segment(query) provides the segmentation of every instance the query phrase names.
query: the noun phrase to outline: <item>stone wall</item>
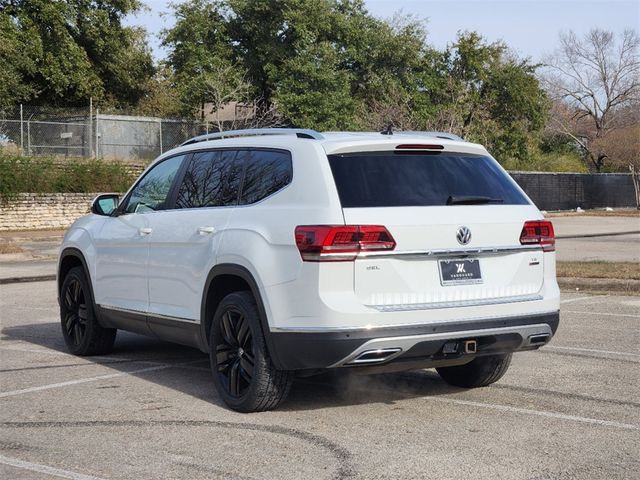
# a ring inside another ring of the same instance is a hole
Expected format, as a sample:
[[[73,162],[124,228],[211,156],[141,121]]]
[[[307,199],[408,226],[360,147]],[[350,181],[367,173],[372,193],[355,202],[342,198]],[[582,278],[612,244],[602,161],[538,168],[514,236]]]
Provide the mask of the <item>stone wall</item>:
[[[62,229],[66,228],[79,217],[89,212],[90,204],[97,193],[65,193],[39,194],[23,193],[8,201],[0,201],[0,231],[51,229]]]
[[[562,173],[510,172],[512,176],[526,192],[538,207],[545,210],[554,210],[573,209],[580,207],[585,209],[609,207],[635,207],[635,197],[631,174],[586,174]],[[66,229],[75,219],[89,212],[90,203],[97,193],[69,193],[37,194],[23,193],[8,201],[0,201],[0,231],[48,229]]]

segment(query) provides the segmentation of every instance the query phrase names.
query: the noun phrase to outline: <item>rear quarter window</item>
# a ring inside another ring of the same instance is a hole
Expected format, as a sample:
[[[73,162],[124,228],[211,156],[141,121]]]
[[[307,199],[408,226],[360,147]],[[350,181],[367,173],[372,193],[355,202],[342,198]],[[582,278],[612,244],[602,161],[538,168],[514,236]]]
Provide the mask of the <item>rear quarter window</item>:
[[[195,152],[188,165],[178,191],[175,206],[179,209],[244,205],[255,203],[275,193],[290,183],[292,179],[292,163],[290,153],[286,151],[261,149],[224,149]]]
[[[494,160],[487,156],[444,152],[415,152],[407,153],[385,152],[367,152],[361,153],[328,156],[330,165],[343,208],[418,206],[440,206],[451,205],[459,202],[522,205],[529,204],[527,199],[499,167]]]
[[[292,179],[292,165],[290,152],[265,150],[250,150],[246,152],[246,167],[240,200],[240,204],[245,205],[255,203],[273,194],[288,185]]]

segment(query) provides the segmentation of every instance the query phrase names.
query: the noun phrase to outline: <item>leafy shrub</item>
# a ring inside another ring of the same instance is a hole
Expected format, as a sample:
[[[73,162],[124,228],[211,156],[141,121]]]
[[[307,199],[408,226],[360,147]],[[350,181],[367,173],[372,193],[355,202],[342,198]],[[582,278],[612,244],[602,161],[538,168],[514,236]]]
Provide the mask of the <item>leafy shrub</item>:
[[[81,193],[104,192],[124,192],[136,178],[136,172],[127,163],[90,159],[60,159],[33,157],[25,157],[4,152],[0,148],[0,198],[6,199],[13,197],[20,192],[39,193],[76,192]]]
[[[588,173],[586,166],[577,153],[545,153],[539,152],[532,155],[526,160],[519,161],[511,160],[504,162],[503,165],[507,170],[520,171],[560,172],[565,172]]]

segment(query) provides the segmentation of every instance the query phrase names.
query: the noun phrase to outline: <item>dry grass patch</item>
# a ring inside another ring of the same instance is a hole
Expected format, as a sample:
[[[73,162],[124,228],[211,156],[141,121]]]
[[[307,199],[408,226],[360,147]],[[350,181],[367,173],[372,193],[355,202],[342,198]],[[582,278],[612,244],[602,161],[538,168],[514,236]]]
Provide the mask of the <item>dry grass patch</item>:
[[[592,262],[557,262],[557,277],[599,278],[618,279],[627,280],[640,280],[640,263],[632,262],[609,262],[596,261]]]
[[[640,217],[640,210],[633,208],[628,208],[626,209],[616,209],[612,211],[598,210],[586,210],[582,212],[569,211],[553,212],[548,212],[545,216],[546,218],[576,216],[589,216],[600,217],[604,216],[609,217]]]
[[[23,249],[17,245],[13,243],[9,242],[2,242],[4,243],[0,243],[0,254],[8,254],[19,253],[23,252]]]

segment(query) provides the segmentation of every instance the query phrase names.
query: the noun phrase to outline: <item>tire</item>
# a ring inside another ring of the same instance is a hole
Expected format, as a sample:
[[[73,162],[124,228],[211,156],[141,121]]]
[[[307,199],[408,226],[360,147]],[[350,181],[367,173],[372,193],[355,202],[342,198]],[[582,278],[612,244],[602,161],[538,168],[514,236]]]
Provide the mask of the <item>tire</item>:
[[[251,293],[243,291],[227,295],[220,303],[214,315],[210,331],[210,360],[214,383],[218,392],[227,405],[234,410],[241,412],[251,412],[264,411],[276,408],[288,396],[294,376],[291,371],[276,370],[268,354],[256,303]]]
[[[87,278],[82,267],[74,267],[68,272],[63,281],[60,293],[60,315],[63,338],[70,352],[75,355],[85,356],[109,353],[114,345],[117,329],[105,328],[101,327],[97,321],[93,299]]]
[[[466,364],[458,366],[446,367],[442,367],[436,369],[441,378],[451,385],[466,388],[473,388],[486,386],[496,382],[506,373],[510,364],[512,355],[509,354],[478,357]]]

